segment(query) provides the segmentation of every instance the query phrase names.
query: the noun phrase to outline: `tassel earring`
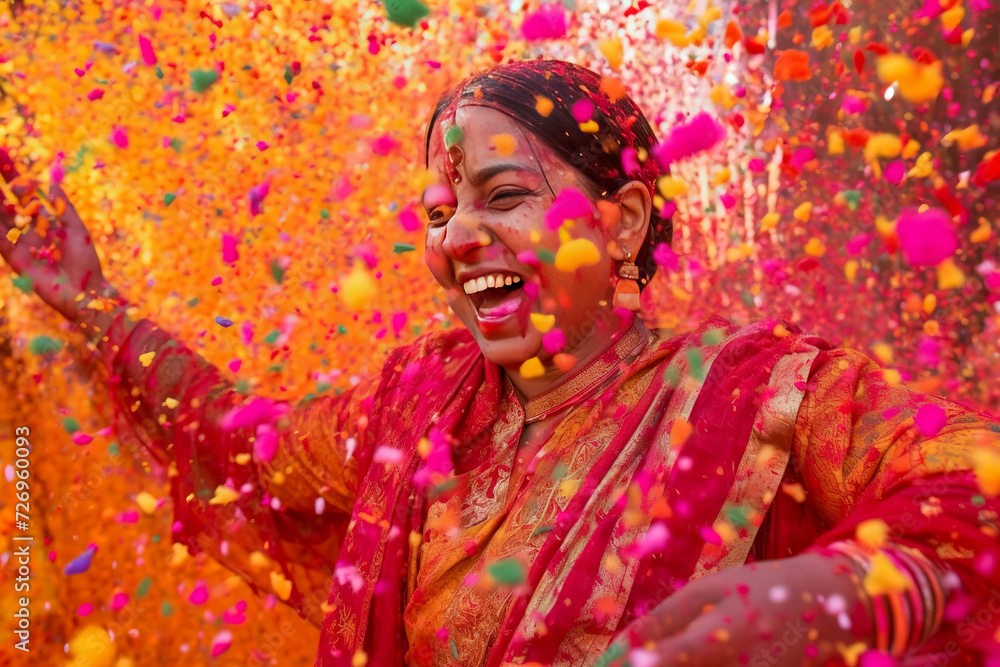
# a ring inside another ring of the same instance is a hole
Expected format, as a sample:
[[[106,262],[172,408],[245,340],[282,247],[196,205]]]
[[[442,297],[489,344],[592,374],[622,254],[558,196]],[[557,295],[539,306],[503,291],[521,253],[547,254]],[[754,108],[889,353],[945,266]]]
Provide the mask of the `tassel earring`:
[[[620,307],[635,311],[640,310],[640,292],[638,283],[639,275],[638,266],[632,261],[630,251],[624,249],[625,258],[618,271],[619,278],[616,285],[613,298],[613,304],[616,308]]]

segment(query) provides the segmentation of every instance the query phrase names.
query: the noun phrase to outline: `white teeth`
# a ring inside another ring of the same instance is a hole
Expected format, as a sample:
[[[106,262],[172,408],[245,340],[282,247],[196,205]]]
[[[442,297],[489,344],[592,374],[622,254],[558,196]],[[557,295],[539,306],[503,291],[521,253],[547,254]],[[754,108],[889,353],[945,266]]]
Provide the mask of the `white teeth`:
[[[497,288],[512,285],[521,282],[521,277],[502,274],[492,274],[492,275],[471,279],[463,284],[463,288],[466,294],[472,295],[490,288]]]

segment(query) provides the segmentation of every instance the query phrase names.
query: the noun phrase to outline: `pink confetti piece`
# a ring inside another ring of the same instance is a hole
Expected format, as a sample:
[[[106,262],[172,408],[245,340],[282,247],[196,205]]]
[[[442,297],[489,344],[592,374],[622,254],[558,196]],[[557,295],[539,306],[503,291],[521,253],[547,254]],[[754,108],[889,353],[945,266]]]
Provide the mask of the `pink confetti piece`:
[[[390,466],[399,464],[403,459],[404,453],[400,450],[386,446],[379,446],[373,454],[373,462],[376,463],[390,465]]]
[[[255,217],[262,212],[261,205],[263,201],[266,197],[269,191],[269,180],[255,186],[251,187],[248,194],[251,217]]]
[[[920,406],[917,414],[914,419],[915,425],[924,437],[932,437],[937,435],[945,425],[947,421],[947,415],[944,409],[936,404],[931,403],[927,403]]]
[[[137,523],[140,517],[136,510],[131,510],[120,513],[116,520],[119,523],[128,524],[132,524]]]
[[[111,133],[110,138],[111,142],[120,148],[127,148],[129,144],[128,136],[125,129],[120,126],[115,126]]]
[[[896,231],[904,257],[908,263],[914,266],[936,265],[953,255],[958,247],[958,238],[951,221],[951,216],[942,209],[931,208],[921,213],[912,208],[903,210],[897,222]]]
[[[78,431],[71,435],[71,441],[78,445],[86,445],[93,441],[93,437],[80,431]]]
[[[226,652],[230,647],[233,640],[233,636],[231,632],[227,630],[220,630],[213,638],[211,642],[211,657],[214,658]]]
[[[722,544],[722,537],[710,526],[703,526],[699,531],[700,536],[708,543],[718,546]]]
[[[77,609],[77,615],[82,617],[89,616],[93,612],[94,608],[93,603],[82,603]]]
[[[547,4],[541,6],[538,10],[528,15],[521,26],[521,31],[526,41],[533,41],[563,37],[567,31],[567,25],[566,14],[562,7],[556,4]]]
[[[384,134],[372,141],[371,146],[372,150],[378,155],[385,156],[389,155],[398,149],[401,144],[395,139],[388,134]]]
[[[254,443],[254,458],[258,461],[267,463],[273,460],[277,452],[280,440],[276,431],[270,426],[266,424],[262,424],[257,427],[256,436]]]
[[[228,103],[225,104],[223,109],[222,116],[224,118],[226,117],[236,109],[235,105]]]
[[[542,335],[542,344],[547,353],[554,354],[559,352],[564,349],[567,343],[567,339],[565,334],[561,329],[553,328]]]
[[[546,227],[551,230],[559,229],[567,219],[586,218],[594,218],[594,209],[593,205],[583,192],[571,187],[567,187],[562,190],[549,208],[545,215],[544,222]]]
[[[725,127],[706,112],[700,112],[685,123],[675,126],[670,132],[666,139],[653,149],[654,156],[664,170],[667,170],[672,163],[692,156],[698,153],[709,150],[724,139],[726,135]]]
[[[129,595],[124,592],[117,592],[113,594],[109,603],[109,607],[111,611],[116,611],[125,607],[129,600]]]
[[[237,372],[240,368],[242,363],[241,359],[236,358],[232,360],[228,363],[228,368],[233,372]]]
[[[653,258],[658,266],[670,271],[676,271],[679,267],[679,255],[673,251],[669,244],[662,243],[655,246],[653,252]]]
[[[655,552],[665,550],[669,537],[669,532],[666,525],[661,520],[652,524],[644,535],[629,547],[627,549],[627,553],[634,558],[639,559],[643,558]]]
[[[222,239],[222,257],[224,262],[228,264],[235,263],[239,258],[239,254],[237,249],[239,241],[236,236],[229,234],[223,234]]]
[[[269,148],[269,144],[263,141],[259,141],[255,144],[259,151],[263,152]]]
[[[895,160],[886,166],[884,173],[884,177],[885,181],[893,185],[900,185],[906,177],[906,164],[901,160]]]
[[[637,150],[633,148],[623,148],[621,155],[623,171],[627,174],[633,174],[639,172],[641,168],[637,158]]]
[[[592,118],[595,106],[591,100],[585,98],[579,100],[573,104],[571,112],[575,120],[579,123],[584,123],[588,121]]]
[[[408,208],[401,211],[398,217],[399,222],[403,229],[408,232],[417,231],[421,225],[420,220],[416,213]]]
[[[96,88],[87,93],[87,99],[90,101],[94,101],[102,99],[105,93],[104,89]]]
[[[147,65],[157,65],[157,60],[152,45],[149,39],[143,35],[139,35],[138,39],[140,51],[143,61]]]
[[[288,404],[276,402],[266,398],[254,397],[246,404],[233,409],[224,415],[220,422],[220,427],[225,431],[231,431],[244,428],[256,427],[263,423],[269,422],[288,413],[289,409]]]
[[[208,601],[209,597],[209,592],[204,582],[198,582],[187,600],[192,604],[197,605],[201,605]]]

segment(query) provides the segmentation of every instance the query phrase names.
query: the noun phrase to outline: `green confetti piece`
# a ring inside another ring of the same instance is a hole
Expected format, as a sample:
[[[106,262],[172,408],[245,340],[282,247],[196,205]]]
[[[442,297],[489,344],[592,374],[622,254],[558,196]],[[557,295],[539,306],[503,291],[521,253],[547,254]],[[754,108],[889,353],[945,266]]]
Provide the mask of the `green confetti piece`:
[[[701,341],[703,345],[712,346],[716,345],[723,340],[723,333],[722,329],[712,329],[705,332],[702,336]]]
[[[136,598],[140,599],[145,597],[148,593],[150,589],[153,582],[153,578],[146,576],[140,583],[137,589],[136,594]]]
[[[386,16],[389,21],[401,25],[414,29],[421,19],[430,13],[428,7],[418,0],[386,0],[385,4],[386,10]]]
[[[196,297],[191,299],[187,302],[188,307],[193,307],[197,305],[199,303],[199,299],[200,298]]]
[[[464,137],[464,132],[458,125],[453,125],[445,132],[445,144],[447,149],[450,149],[460,143]]]
[[[457,660],[459,659],[459,656],[456,643],[453,639],[449,639],[453,657]]]
[[[29,346],[30,352],[35,355],[41,355],[59,352],[62,348],[62,342],[47,336],[41,335],[32,339]]]
[[[487,567],[487,572],[498,584],[507,585],[516,585],[522,583],[525,579],[525,575],[523,565],[517,560],[513,558],[505,558],[497,561]]]
[[[67,417],[62,419],[62,424],[67,433],[70,434],[74,433],[77,431],[81,430],[78,421],[71,417]]]
[[[553,530],[554,526],[550,525],[539,525],[532,531],[531,537],[535,537],[544,534]]]
[[[277,284],[281,284],[285,275],[285,271],[281,267],[276,259],[271,261],[270,270],[272,275]]]
[[[753,295],[749,292],[744,290],[740,296],[743,303],[747,306],[753,308],[755,304]]]
[[[240,379],[235,383],[234,387],[237,392],[243,395],[247,395],[250,391],[250,385],[248,380],[244,379]]]
[[[33,282],[30,276],[25,275],[13,278],[12,282],[15,287],[28,295],[33,292]]]
[[[564,478],[568,471],[569,465],[562,461],[559,461],[554,468],[552,472],[552,480],[558,480]]]
[[[176,138],[170,139],[170,147],[176,151],[174,152],[180,153],[183,145],[183,141]]]
[[[156,534],[153,534],[151,538],[152,542],[157,543],[161,542],[161,536]]]
[[[190,89],[195,92],[200,93],[204,92],[218,80],[218,72],[213,69],[207,70],[192,70],[189,74],[191,81]]]
[[[164,617],[167,617],[171,615],[173,611],[172,605],[168,601],[164,601],[161,606],[161,612]]]
[[[576,8],[576,4],[575,0],[562,0],[563,5],[571,12],[575,12]]]
[[[972,505],[976,507],[983,507],[987,501],[983,495],[976,495],[972,496],[970,500]]]
[[[316,388],[317,392],[324,392],[328,390],[332,385],[327,382],[318,383]]]
[[[283,369],[283,364],[277,364],[269,367],[268,370],[270,372],[281,372]]]
[[[862,194],[860,190],[848,190],[842,192],[842,195],[847,202],[849,210],[854,211],[859,207]]]
[[[322,219],[329,219],[330,215],[328,210],[324,209],[320,210],[320,215]]]
[[[554,264],[555,256],[554,252],[546,248],[539,248],[535,250],[535,254],[538,260],[544,263],[549,265]]]
[[[343,335],[347,334],[348,330],[344,325],[340,324],[339,326],[338,324],[337,330],[338,334]]]
[[[110,456],[117,456],[120,450],[119,443],[113,441],[108,447],[107,451]]]
[[[678,369],[674,367],[669,367],[664,374],[664,378],[668,385],[673,388],[677,387],[680,381],[680,374]]]
[[[155,70],[155,74],[157,78],[162,79],[164,75],[160,67],[158,65]]]
[[[394,243],[393,248],[393,252],[397,254],[408,252],[415,250],[415,246],[411,244],[403,243]]]
[[[294,77],[294,74],[290,66],[286,64],[285,72],[283,77],[287,84],[290,86]]]
[[[699,348],[691,348],[687,354],[687,358],[689,365],[689,375],[697,379],[703,379],[703,356]]]
[[[172,193],[167,192],[164,196],[164,201],[165,205],[169,206],[176,198],[176,196]]]
[[[734,527],[741,528],[749,526],[750,522],[746,510],[742,507],[734,506],[727,508],[724,512],[726,518]]]
[[[265,342],[272,344],[276,341],[280,334],[279,330],[275,330],[268,334],[264,339]]]

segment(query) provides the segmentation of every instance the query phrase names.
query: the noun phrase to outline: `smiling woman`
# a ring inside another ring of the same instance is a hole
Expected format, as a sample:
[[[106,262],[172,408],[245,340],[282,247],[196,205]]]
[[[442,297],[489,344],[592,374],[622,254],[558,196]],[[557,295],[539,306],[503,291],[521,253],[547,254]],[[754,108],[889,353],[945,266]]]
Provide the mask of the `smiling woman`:
[[[85,227],[59,190],[43,212],[9,160],[0,165],[8,187],[0,220],[10,230],[0,249],[14,270],[32,278],[38,296],[93,334],[94,362],[111,376],[119,429],[133,431],[152,455],[172,466],[176,540],[217,559],[323,628],[318,665],[595,665],[627,657],[633,665],[850,664],[908,656],[925,664],[980,664],[996,641],[962,620],[985,607],[1000,581],[996,489],[973,473],[977,461],[997,456],[1000,428],[977,413],[889,382],[876,362],[770,319],[741,329],[715,319],[689,334],[675,335],[643,326],[637,295],[655,271],[650,247],[671,241],[671,226],[653,208],[658,166],[651,127],[624,91],[606,90],[598,74],[560,61],[511,62],[473,77],[443,96],[428,126],[425,159],[439,179],[421,195],[428,218],[426,262],[466,329],[432,333],[393,353],[380,372],[348,391],[295,406],[244,396],[210,364],[147,320],[132,321],[122,300],[105,281]]]

